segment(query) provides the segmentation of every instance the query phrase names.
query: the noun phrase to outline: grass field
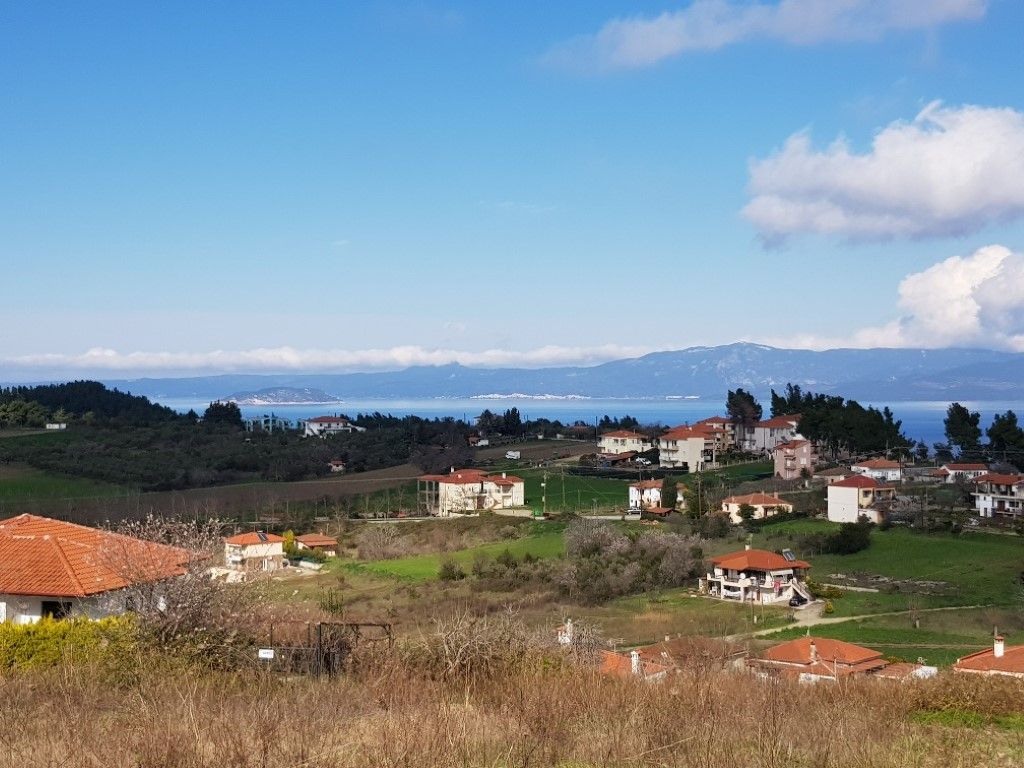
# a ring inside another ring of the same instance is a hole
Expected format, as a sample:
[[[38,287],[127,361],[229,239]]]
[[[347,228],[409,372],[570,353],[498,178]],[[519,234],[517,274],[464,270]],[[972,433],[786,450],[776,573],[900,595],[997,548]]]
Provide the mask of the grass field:
[[[353,564],[347,566],[378,574],[414,581],[428,581],[437,578],[442,561],[451,560],[468,570],[476,557],[482,555],[494,557],[507,550],[519,559],[528,553],[536,558],[557,557],[565,551],[562,527],[547,523],[552,529],[517,539],[489,543],[449,553],[421,555],[410,557]]]
[[[33,468],[17,465],[0,466],[0,503],[22,504],[38,500],[45,501],[66,499],[105,498],[124,495],[128,492],[124,487],[92,480],[51,474]]]

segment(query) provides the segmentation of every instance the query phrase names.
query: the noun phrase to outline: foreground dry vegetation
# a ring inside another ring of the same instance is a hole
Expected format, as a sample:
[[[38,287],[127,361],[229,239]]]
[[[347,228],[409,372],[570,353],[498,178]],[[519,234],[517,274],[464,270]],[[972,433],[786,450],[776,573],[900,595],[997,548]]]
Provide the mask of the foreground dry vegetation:
[[[389,650],[352,658],[349,673],[330,679],[279,676],[253,669],[228,673],[186,667],[148,650],[118,661],[117,668],[70,663],[6,676],[0,701],[0,766],[38,765],[183,768],[273,766],[699,766],[722,768],[760,766],[885,767],[1014,766],[1024,763],[1024,731],[1020,730],[1023,686],[1014,681],[953,678],[902,685],[880,681],[809,686],[786,682],[773,683],[721,669],[720,664],[688,664],[685,672],[656,685],[600,676],[584,663],[532,644],[528,637],[505,626],[500,633],[471,639],[450,624],[445,633],[432,629]]]

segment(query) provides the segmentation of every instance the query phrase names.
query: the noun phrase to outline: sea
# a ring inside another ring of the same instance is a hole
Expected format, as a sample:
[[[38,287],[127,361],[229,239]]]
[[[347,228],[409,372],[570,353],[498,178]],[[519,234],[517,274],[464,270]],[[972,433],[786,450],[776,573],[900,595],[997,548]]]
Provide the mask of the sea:
[[[658,423],[669,426],[692,422],[709,416],[724,414],[724,402],[708,398],[682,399],[620,399],[598,398],[558,399],[507,398],[433,398],[435,399],[363,400],[348,400],[338,403],[240,406],[244,418],[254,418],[273,413],[293,422],[323,415],[343,414],[351,418],[360,413],[378,412],[397,416],[416,415],[427,418],[453,417],[471,421],[485,409],[500,413],[515,406],[524,420],[542,418],[570,423],[580,420],[593,423],[606,415],[620,418],[629,414],[644,424]],[[903,433],[913,440],[922,440],[928,445],[944,441],[943,421],[950,401],[897,401],[889,402],[861,403],[879,408],[888,406],[902,423]],[[994,414],[1012,410],[1024,416],[1024,401],[960,401],[970,410],[980,412],[983,429],[988,426]],[[191,409],[201,414],[207,405],[207,401],[160,399],[160,403],[184,413]]]

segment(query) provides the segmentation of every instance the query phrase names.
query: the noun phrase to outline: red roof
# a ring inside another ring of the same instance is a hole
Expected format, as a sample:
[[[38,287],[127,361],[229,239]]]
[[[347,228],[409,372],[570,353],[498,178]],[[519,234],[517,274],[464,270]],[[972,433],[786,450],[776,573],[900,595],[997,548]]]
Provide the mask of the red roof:
[[[606,433],[600,435],[601,438],[619,438],[643,440],[650,441],[649,437],[638,432],[625,430],[619,430]]]
[[[953,471],[979,471],[986,472],[988,469],[987,465],[983,463],[951,463],[944,465],[944,468]]]
[[[506,486],[525,482],[522,478],[511,475],[487,475],[485,471],[480,469],[459,469],[449,474],[443,475],[422,475],[418,479],[422,481],[434,482],[453,485],[468,485],[489,482],[502,486]]]
[[[751,494],[731,496],[723,499],[723,504],[735,504],[740,505],[747,504],[753,506],[781,506],[792,507],[792,504],[783,500],[777,496],[760,493],[751,493]]]
[[[632,660],[629,654],[624,654],[602,649],[601,654],[600,668],[601,673],[623,677],[641,677],[646,678],[669,672],[669,667],[656,662],[640,660],[640,666],[641,674],[633,673],[632,668]]]
[[[660,436],[658,440],[683,440],[695,438],[705,439],[708,433],[707,431],[693,428],[686,426],[679,426],[669,430]]]
[[[696,422],[698,424],[728,424],[732,423],[728,418],[721,416],[714,416],[703,419]]]
[[[662,489],[663,480],[652,479],[650,480],[642,481],[630,484],[629,488],[634,488],[639,490]]]
[[[1024,483],[1024,475],[991,473],[988,473],[974,478],[974,482],[979,483],[988,483],[1000,485],[1018,485]]]
[[[757,422],[753,425],[756,427],[767,428],[790,428],[799,423],[801,417],[798,415],[784,415]]]
[[[790,561],[778,554],[764,550],[756,549],[748,549],[720,556],[710,559],[713,564],[727,570],[747,571],[751,570],[760,571],[794,569],[807,569],[811,567],[809,563],[798,560]]]
[[[349,420],[343,417],[329,416],[321,416],[308,419],[306,423],[321,423],[326,424],[333,423],[348,424]]]
[[[880,670],[887,665],[880,652],[842,641],[828,638],[812,637],[807,636],[774,646],[765,651],[757,661],[798,667],[794,671],[826,676],[843,676],[858,673],[865,673]]]
[[[854,464],[855,467],[863,467],[869,469],[899,469],[901,466],[899,462],[886,459],[872,459]]]
[[[225,539],[225,543],[233,545],[245,546],[269,543],[284,543],[283,537],[271,533],[267,533],[260,531],[253,531],[232,536]]]
[[[319,533],[310,533],[297,536],[296,541],[301,543],[308,547],[336,547],[337,543],[336,539]]]
[[[1024,675],[1024,645],[1005,646],[1003,657],[996,658],[992,647],[961,658],[953,666],[955,671],[997,674]]]
[[[876,489],[884,486],[881,482],[873,478],[855,473],[852,475],[836,482],[832,483],[830,487],[838,487],[867,488]]]
[[[794,449],[799,447],[808,443],[808,441],[804,440],[793,440],[784,443],[780,443],[780,444],[776,446],[776,450],[781,449]]]
[[[0,593],[54,597],[83,597],[124,588],[133,584],[155,581],[181,575],[194,554],[182,549],[101,530],[28,514],[23,514],[0,522]]]

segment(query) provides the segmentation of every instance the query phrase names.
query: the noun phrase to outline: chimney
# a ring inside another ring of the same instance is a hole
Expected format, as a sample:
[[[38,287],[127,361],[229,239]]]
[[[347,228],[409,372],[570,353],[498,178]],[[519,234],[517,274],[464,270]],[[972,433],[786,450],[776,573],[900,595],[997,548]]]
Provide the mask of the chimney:
[[[751,550],[751,546],[748,542],[746,545],[745,543],[745,550],[747,551]]]
[[[641,675],[641,664],[640,655],[637,650],[630,651],[631,671],[634,675]]]
[[[994,640],[993,652],[994,658],[1003,658],[1005,649],[1004,639],[1001,635],[997,635]]]
[[[816,645],[813,638],[810,643],[810,660],[812,664],[818,662],[818,655]]]
[[[507,477],[507,473],[503,471],[502,474],[502,479],[506,479]]]

